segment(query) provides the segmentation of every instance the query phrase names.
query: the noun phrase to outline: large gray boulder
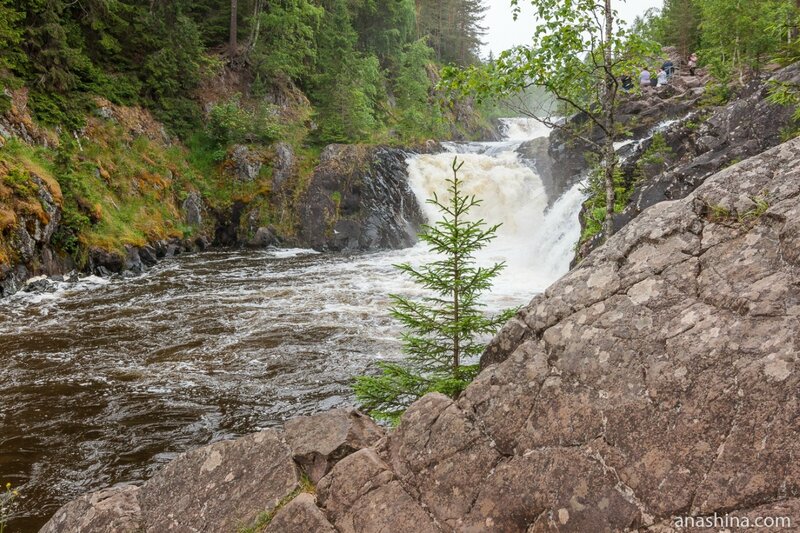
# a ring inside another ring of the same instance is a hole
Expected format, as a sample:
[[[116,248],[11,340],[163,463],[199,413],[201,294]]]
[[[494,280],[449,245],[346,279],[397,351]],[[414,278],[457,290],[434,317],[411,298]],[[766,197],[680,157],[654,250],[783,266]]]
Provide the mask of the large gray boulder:
[[[39,532],[44,533],[105,531],[119,533],[138,533],[141,519],[141,511],[138,499],[138,487],[131,485],[115,487],[84,495],[60,508],[50,520]]]
[[[319,483],[319,503],[326,512],[338,531],[349,533],[370,533],[378,531],[417,531],[421,533],[436,532],[440,531],[430,516],[416,499],[409,494],[395,477],[386,463],[371,449],[364,449],[339,462],[327,476]]]
[[[335,529],[327,519],[324,513],[317,507],[314,496],[308,493],[301,493],[277,512],[264,530],[264,533],[335,533]]]
[[[235,531],[237,527],[251,523],[261,512],[271,510],[298,486],[299,474],[291,456],[291,452],[281,441],[279,432],[272,430],[266,430],[234,441],[225,441],[189,452],[172,461],[142,487],[139,497],[143,511],[142,525],[148,531]]]
[[[539,512],[556,517],[562,508],[571,516],[560,531],[578,531],[584,517],[610,518],[611,490],[620,494],[637,509],[635,525],[669,524],[672,515],[748,512],[752,507],[776,508],[800,495],[800,441],[795,437],[800,431],[800,374],[798,370],[800,299],[797,268],[800,257],[800,140],[795,140],[716,174],[682,201],[660,203],[648,209],[541,296],[536,298],[496,337],[482,359],[486,369],[458,402],[510,458],[575,455],[567,466],[573,479],[551,478],[535,490],[490,477],[482,483],[488,497],[498,484],[541,495],[553,490],[539,505],[506,503],[503,514],[518,510],[531,520]],[[583,494],[595,467],[613,476]],[[521,520],[505,530],[523,530]],[[616,517],[628,513],[617,505]]]
[[[187,225],[199,227],[203,224],[205,207],[201,195],[196,191],[191,191],[182,204],[182,208]]]
[[[274,148],[275,152],[273,163],[272,176],[272,188],[273,192],[280,192],[284,186],[294,175],[297,171],[297,161],[293,150],[290,144],[284,142],[280,142],[275,144]]]
[[[234,176],[238,181],[245,182],[251,182],[257,179],[263,165],[263,160],[260,154],[245,145],[236,145],[232,147],[228,156],[227,166],[232,170]]]

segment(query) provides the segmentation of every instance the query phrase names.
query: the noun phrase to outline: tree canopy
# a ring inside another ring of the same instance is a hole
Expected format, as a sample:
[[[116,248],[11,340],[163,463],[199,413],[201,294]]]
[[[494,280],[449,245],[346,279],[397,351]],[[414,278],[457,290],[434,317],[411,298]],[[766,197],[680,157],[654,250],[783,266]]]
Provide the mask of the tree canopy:
[[[442,130],[442,123],[427,119],[440,116],[435,112],[418,121],[420,110],[438,105],[431,76],[425,75],[435,63],[471,64],[478,60],[481,34],[482,0],[447,0],[446,5],[430,0],[237,0],[89,0],[75,3],[67,0],[0,0],[0,79],[16,79],[32,88],[30,103],[37,120],[76,128],[91,105],[91,95],[100,95],[118,104],[141,104],[147,106],[176,133],[183,135],[196,129],[204,117],[195,93],[204,77],[225,62],[242,71],[257,89],[287,82],[295,84],[309,96],[315,112],[315,138],[319,141],[361,141],[395,131],[408,140],[429,137]],[[440,25],[430,26],[434,12]]]

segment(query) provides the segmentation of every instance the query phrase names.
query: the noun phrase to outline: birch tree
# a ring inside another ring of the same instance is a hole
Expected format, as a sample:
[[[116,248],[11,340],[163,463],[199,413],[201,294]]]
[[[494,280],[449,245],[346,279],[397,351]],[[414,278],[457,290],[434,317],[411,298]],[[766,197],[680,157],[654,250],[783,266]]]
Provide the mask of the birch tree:
[[[449,68],[444,71],[444,85],[457,93],[475,96],[479,100],[490,98],[502,98],[517,112],[535,119],[554,129],[564,130],[572,137],[583,142],[590,151],[598,155],[602,169],[605,201],[604,235],[606,239],[613,233],[613,216],[616,197],[615,178],[618,162],[613,144],[621,134],[616,112],[620,99],[622,75],[636,76],[643,66],[659,56],[658,45],[631,31],[620,21],[611,0],[531,0],[538,22],[530,45],[504,51],[492,64],[461,69]],[[558,105],[530,109],[520,97],[530,87],[541,87],[552,95]],[[586,119],[582,127],[571,121],[562,122],[560,115],[581,113]],[[512,0],[515,18],[519,12],[518,0]]]

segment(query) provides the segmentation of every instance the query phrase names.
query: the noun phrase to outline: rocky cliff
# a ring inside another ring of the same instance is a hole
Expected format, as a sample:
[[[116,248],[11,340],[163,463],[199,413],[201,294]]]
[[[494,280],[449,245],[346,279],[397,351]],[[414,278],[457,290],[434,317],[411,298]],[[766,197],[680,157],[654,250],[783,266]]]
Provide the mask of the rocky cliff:
[[[481,375],[457,400],[432,393],[410,407],[397,429],[386,436],[358,415],[338,412],[293,421],[281,432],[272,430],[184,454],[140,488],[123,487],[81,498],[61,509],[42,531],[230,531],[232,524],[254,524],[252,530],[291,532],[329,531],[514,532],[674,531],[673,516],[731,513],[738,517],[788,516],[800,521],[800,370],[797,356],[800,351],[800,138],[716,173],[682,200],[659,203],[647,209],[542,295],[537,297],[500,331],[483,356]]]
[[[346,251],[405,248],[416,242],[418,232],[424,220],[416,198],[408,183],[406,160],[409,154],[399,149],[353,145],[329,145],[321,154],[319,164],[311,176],[309,184],[299,206],[299,241],[316,249]]]
[[[30,286],[26,281],[37,276],[57,277],[75,271],[105,276],[139,274],[160,260],[187,251],[204,250],[210,246],[263,248],[275,245],[288,245],[338,251],[356,251],[406,247],[414,243],[423,218],[416,199],[407,182],[406,152],[400,149],[362,145],[330,145],[319,153],[305,146],[300,152],[285,141],[266,146],[232,145],[219,163],[196,164],[197,155],[174,143],[147,111],[99,101],[97,115],[88,117],[85,129],[71,137],[47,137],[48,130],[39,130],[25,111],[25,99],[19,96],[9,112],[0,115],[0,299],[21,290],[48,290],[46,280]],[[440,150],[435,142],[421,150]]]
[[[800,62],[742,87],[736,98],[726,105],[719,106],[699,105],[699,97],[705,89],[689,86],[683,96],[675,96],[663,101],[661,105],[642,105],[652,122],[652,110],[664,118],[681,118],[654,136],[652,131],[641,133],[645,137],[641,141],[621,149],[623,181],[632,190],[628,206],[615,217],[614,223],[616,231],[628,223],[646,208],[663,201],[680,199],[689,194],[706,179],[728,166],[760,153],[781,143],[797,125],[793,122],[794,107],[778,105],[770,101],[769,92],[774,83],[800,84]],[[581,246],[578,256],[583,257],[602,242],[603,236],[599,235]],[[576,157],[574,151],[561,148],[562,157]],[[667,95],[676,90],[673,85],[661,89]],[[653,146],[657,136],[663,147]],[[554,164],[555,168],[564,168],[564,165]],[[633,102],[622,107],[631,108]],[[658,94],[648,99],[658,99]]]

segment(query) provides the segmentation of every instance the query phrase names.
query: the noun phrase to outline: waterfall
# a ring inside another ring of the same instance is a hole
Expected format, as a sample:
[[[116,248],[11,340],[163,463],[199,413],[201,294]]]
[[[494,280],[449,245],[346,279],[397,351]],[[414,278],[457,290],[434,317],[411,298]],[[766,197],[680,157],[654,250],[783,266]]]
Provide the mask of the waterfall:
[[[474,218],[481,218],[490,224],[502,224],[494,241],[477,255],[478,262],[484,264],[505,260],[506,269],[497,280],[488,303],[492,307],[507,302],[519,303],[520,296],[529,297],[543,290],[567,271],[580,233],[578,213],[585,198],[580,185],[576,184],[548,207],[548,199],[541,179],[531,167],[525,164],[514,149],[526,140],[547,135],[548,131],[537,122],[529,119],[502,119],[506,139],[499,142],[461,143],[448,143],[446,153],[413,156],[408,160],[409,181],[428,221],[435,221],[440,213],[425,201],[435,193],[441,199],[448,199],[446,178],[452,176],[451,165],[455,156],[464,163],[459,173],[464,182],[464,192],[478,197],[483,203],[473,211]]]
[[[505,118],[499,119],[502,126],[502,132],[506,140],[513,141],[526,141],[540,137],[544,137],[548,136],[550,132],[549,128],[544,125],[540,122],[532,119],[531,118]]]

